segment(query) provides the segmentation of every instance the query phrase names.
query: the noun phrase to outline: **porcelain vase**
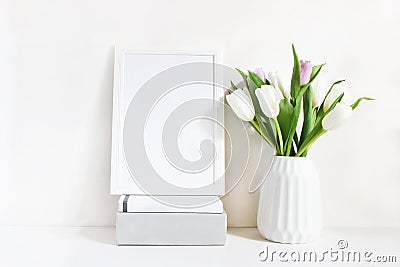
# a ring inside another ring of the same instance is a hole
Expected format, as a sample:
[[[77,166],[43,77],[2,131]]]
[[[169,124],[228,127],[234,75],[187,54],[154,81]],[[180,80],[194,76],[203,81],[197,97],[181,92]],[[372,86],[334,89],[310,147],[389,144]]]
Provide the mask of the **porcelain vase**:
[[[257,220],[257,224],[260,234],[265,238],[271,241],[283,243],[308,243],[318,238],[321,230],[321,213],[320,194],[319,179],[318,174],[312,160],[306,157],[289,157],[275,156],[272,162],[269,173],[261,186]]]

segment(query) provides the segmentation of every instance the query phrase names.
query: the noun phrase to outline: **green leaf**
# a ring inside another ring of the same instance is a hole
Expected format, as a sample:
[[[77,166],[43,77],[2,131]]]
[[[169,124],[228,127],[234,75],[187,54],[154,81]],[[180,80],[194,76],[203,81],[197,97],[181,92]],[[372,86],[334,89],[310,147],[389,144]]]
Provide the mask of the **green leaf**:
[[[274,148],[276,148],[276,142],[273,138],[272,140],[271,137],[266,126],[265,125],[262,121],[261,117],[259,114],[255,114],[256,120],[257,125],[259,130],[260,135]]]
[[[326,114],[322,117],[325,117],[328,113],[334,109],[338,102],[339,103],[341,101],[344,96],[344,93],[342,93],[342,94],[338,96],[332,104],[325,113]]]
[[[259,126],[261,131],[263,134],[268,135],[267,130],[265,125],[262,121],[261,116],[258,114],[256,114],[256,120]]]
[[[326,63],[324,63],[322,64],[313,66],[312,68],[312,72],[310,76],[310,80],[314,80],[317,76],[321,70],[324,65],[325,67]]]
[[[295,156],[296,155],[295,146],[295,140],[294,142],[293,140],[292,145],[290,153],[290,156]]]
[[[345,81],[346,80],[339,80],[333,83],[328,91],[325,96],[323,100],[323,101],[318,109],[317,114],[317,120],[323,116],[324,114],[324,112],[323,107],[326,100],[328,96],[332,90],[335,85],[338,84],[339,84]]]
[[[301,99],[306,91],[309,87],[300,87],[299,93],[298,94],[297,99]]]
[[[291,83],[291,96],[294,102],[297,100],[296,98],[299,92],[300,88],[300,62],[297,55],[294,45],[292,43],[292,48],[294,60],[294,64],[293,69]]]
[[[286,154],[286,157],[290,155],[292,151],[292,141],[296,132],[297,125],[300,113],[301,105],[302,102],[301,99],[307,88],[303,88],[299,93],[298,98],[301,100],[296,100],[294,101],[295,105],[294,104],[293,114],[290,127],[289,134],[289,135],[285,143],[284,150]]]
[[[373,98],[366,97],[362,97],[360,98],[355,102],[351,105],[351,107],[353,110],[364,100],[369,100],[367,101],[376,100]]]
[[[322,120],[328,113],[334,109],[338,102],[339,103],[341,101],[344,96],[344,93],[341,93],[343,94],[339,95],[328,109],[326,112],[321,111],[323,112],[321,114],[317,114],[316,123],[314,124],[317,124],[322,121]]]
[[[263,113],[259,104],[259,102],[256,96],[255,91],[258,87],[257,86],[253,81],[249,79],[248,82],[248,87],[249,93],[255,109],[255,112],[259,114],[263,114]]]
[[[236,85],[231,81],[230,82],[232,90],[237,90],[238,89]]]
[[[256,119],[261,131],[266,137],[265,139],[269,139],[267,141],[276,149],[278,149],[276,137],[275,138],[276,134],[273,133],[276,131],[274,126],[273,129],[270,124],[269,120],[264,123],[261,115],[256,113],[255,115]]]
[[[247,74],[240,70],[241,69],[236,68],[236,69],[242,77],[247,88],[249,88],[249,85],[247,79]]]
[[[261,79],[259,76],[254,73],[249,71],[249,76],[251,80],[255,83],[258,88],[259,88],[263,85],[265,85],[265,84]]]
[[[294,135],[295,135],[297,125],[300,112],[301,103],[301,99],[302,95],[300,91],[300,62],[297,55],[294,45],[292,43],[292,49],[294,61],[291,83],[291,91],[292,103],[294,107],[290,126],[288,136],[285,142],[284,149],[285,155],[288,156],[291,154]]]
[[[264,131],[260,129],[260,127],[257,121],[257,116],[260,117],[258,116],[260,115],[256,115],[256,119],[248,122],[253,126],[253,127],[263,138],[265,140],[274,148],[275,148],[275,146],[268,136],[264,134]],[[262,124],[261,120],[260,118],[260,121]]]
[[[333,83],[328,91],[325,96],[323,100],[322,104],[321,104],[319,109],[323,109],[323,106],[328,96],[334,87],[336,85],[341,83],[345,81],[346,80],[339,80]]]
[[[314,126],[315,120],[315,118],[312,106],[312,97],[313,93],[312,88],[310,85],[303,96],[303,113],[304,119],[301,134],[299,145],[301,146],[308,135],[312,130]],[[306,156],[307,152],[306,150],[302,155]]]
[[[306,136],[304,141],[303,142],[300,146],[296,155],[297,156],[304,156],[304,153],[307,153],[307,151],[312,144],[322,135],[327,131],[322,127],[322,121],[325,116],[334,109],[337,104],[343,99],[344,95],[344,93],[343,93],[339,96],[338,96],[326,112],[324,113],[322,108],[322,113],[318,115],[317,116],[314,127],[313,128],[310,133]],[[339,81],[334,84],[341,82],[343,81]],[[331,90],[333,86],[332,86],[330,90]]]
[[[290,129],[291,121],[293,113],[293,107],[289,100],[285,98],[280,101],[280,111],[277,119],[281,128],[282,136],[285,143],[287,139],[288,138]]]
[[[264,115],[263,117],[266,121],[265,124],[264,124],[267,130],[268,135],[271,139],[275,146],[276,148],[278,143],[277,140],[277,132],[275,124],[273,120],[274,119],[269,118]]]
[[[289,156],[291,152],[292,148],[292,141],[296,132],[297,123],[299,118],[301,103],[301,101],[298,101],[294,107],[293,111],[293,115],[291,121],[288,137],[285,142],[284,149],[286,156]]]
[[[299,146],[299,139],[296,131],[295,130],[294,138],[293,138],[295,143],[298,148]]]
[[[316,124],[313,129],[308,135],[301,146],[298,149],[298,151],[295,156],[297,157],[305,155],[303,155],[317,139],[325,133],[326,133],[326,130],[322,128],[322,123],[321,121],[317,123]]]

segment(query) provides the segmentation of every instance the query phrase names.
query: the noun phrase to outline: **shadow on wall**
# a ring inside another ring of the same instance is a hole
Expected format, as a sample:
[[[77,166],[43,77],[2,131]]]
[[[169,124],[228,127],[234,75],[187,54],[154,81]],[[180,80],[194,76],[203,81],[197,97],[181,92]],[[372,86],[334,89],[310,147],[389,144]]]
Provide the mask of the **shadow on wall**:
[[[226,162],[227,170],[225,175],[227,191],[232,184],[236,183],[235,187],[223,197],[224,208],[228,216],[228,227],[257,227],[256,221],[257,215],[259,192],[250,194],[248,190],[254,190],[262,182],[268,171],[274,152],[251,127],[247,122],[241,123],[231,109],[226,107],[225,110],[225,125],[227,133],[225,137],[225,146]],[[238,174],[241,174],[240,180],[236,184]],[[244,132],[248,140],[241,140],[243,137]],[[241,169],[245,160],[245,170]]]
[[[89,114],[94,114],[89,123],[97,127],[91,127],[89,132],[84,135],[87,152],[87,159],[80,168],[86,179],[82,179],[79,188],[91,188],[89,197],[86,190],[78,190],[74,196],[83,199],[78,203],[86,203],[77,207],[76,212],[79,216],[76,220],[81,220],[80,225],[90,226],[94,225],[99,226],[106,226],[115,225],[115,214],[117,210],[117,206],[118,196],[110,196],[111,168],[111,148],[112,114],[113,84],[114,54],[114,46],[111,44],[106,53],[102,50],[98,57],[102,59],[105,64],[100,64],[103,68],[102,73],[97,75],[101,80],[94,84],[93,94],[87,101],[87,108],[97,110],[89,110]],[[96,49],[93,53],[97,53]]]

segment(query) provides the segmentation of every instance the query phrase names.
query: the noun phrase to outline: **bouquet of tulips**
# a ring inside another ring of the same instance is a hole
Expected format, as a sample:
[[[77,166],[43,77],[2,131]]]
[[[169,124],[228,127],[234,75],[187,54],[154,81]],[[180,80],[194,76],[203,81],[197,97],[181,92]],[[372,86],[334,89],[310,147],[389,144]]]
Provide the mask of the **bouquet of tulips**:
[[[304,157],[312,144],[325,133],[341,125],[352,113],[362,100],[374,100],[367,97],[361,97],[353,103],[349,103],[351,96],[343,85],[344,80],[337,81],[329,87],[325,86],[322,79],[316,78],[325,64],[312,66],[310,61],[299,60],[295,49],[292,44],[294,63],[291,82],[285,80],[278,72],[270,72],[267,77],[261,68],[246,73],[237,69],[243,79],[245,88],[241,89],[231,81],[231,89],[226,98],[227,102],[239,118],[250,123],[253,127],[275,150],[277,156],[287,156]],[[303,110],[303,124],[300,134],[296,131],[301,109]]]

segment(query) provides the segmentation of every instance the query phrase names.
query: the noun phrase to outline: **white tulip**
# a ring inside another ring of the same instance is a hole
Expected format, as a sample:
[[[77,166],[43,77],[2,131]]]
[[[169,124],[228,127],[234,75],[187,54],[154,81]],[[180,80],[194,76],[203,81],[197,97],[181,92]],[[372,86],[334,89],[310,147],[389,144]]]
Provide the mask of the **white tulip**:
[[[290,81],[285,78],[283,78],[281,74],[278,72],[270,72],[269,74],[268,72],[268,77],[271,84],[273,86],[277,89],[279,89],[281,93],[282,93],[284,97],[289,99],[290,97]]]
[[[329,88],[326,81],[322,78],[317,78],[319,79],[314,80],[311,85],[312,89],[312,94],[313,92],[312,99],[312,106],[313,108],[318,107],[321,105],[327,92]]]
[[[325,113],[328,109],[329,109],[335,100],[343,93],[344,93],[344,95],[341,101],[341,103],[350,104],[351,99],[351,95],[348,91],[346,87],[340,84],[336,84],[328,95],[324,103],[323,109]]]
[[[352,108],[348,105],[340,102],[341,103],[336,104],[335,108],[331,111],[324,117],[322,121],[322,125],[325,130],[331,130],[340,126],[351,116],[352,112]]]
[[[261,88],[256,89],[255,93],[259,102],[261,108],[263,112],[267,117],[272,118],[276,118],[279,114],[280,111],[279,106],[280,102],[283,97],[280,91],[274,87],[270,85],[262,85]]]
[[[252,121],[255,115],[255,110],[253,105],[248,91],[247,88],[243,88],[245,89],[238,89],[234,90],[231,94],[226,95],[226,99],[228,103],[236,115],[241,119],[245,121]]]

